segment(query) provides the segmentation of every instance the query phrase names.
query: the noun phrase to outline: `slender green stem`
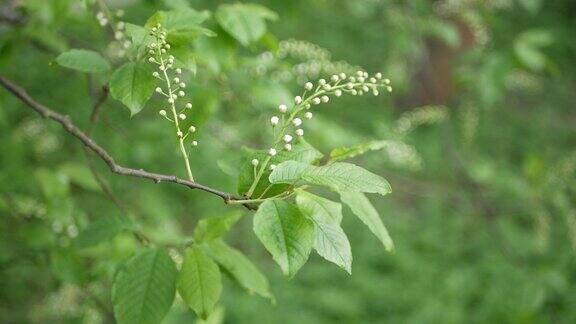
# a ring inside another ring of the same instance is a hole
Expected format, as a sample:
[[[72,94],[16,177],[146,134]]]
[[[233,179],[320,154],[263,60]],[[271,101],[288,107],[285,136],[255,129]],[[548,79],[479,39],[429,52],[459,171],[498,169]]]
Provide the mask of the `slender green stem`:
[[[175,127],[177,131],[179,143],[180,150],[182,154],[184,160],[187,173],[188,177],[190,181],[194,181],[187,152],[184,143],[184,138],[183,133],[180,128],[178,120],[178,115],[175,104],[175,100],[170,100],[171,108],[174,120]],[[167,85],[168,93],[168,98],[171,99],[173,94],[172,89],[171,81],[166,72],[167,68],[164,62],[161,50],[162,49],[158,48],[158,56],[161,64],[164,68],[162,71]]]

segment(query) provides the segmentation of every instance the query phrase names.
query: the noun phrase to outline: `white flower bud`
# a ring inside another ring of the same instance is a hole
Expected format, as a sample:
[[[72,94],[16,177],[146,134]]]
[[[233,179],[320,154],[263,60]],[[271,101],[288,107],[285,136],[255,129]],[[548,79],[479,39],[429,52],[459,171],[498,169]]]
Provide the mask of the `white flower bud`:
[[[107,18],[103,18],[99,20],[100,25],[102,26],[106,26],[108,22],[108,19]]]
[[[382,78],[382,74],[379,72],[375,74],[376,79],[381,79]]]
[[[183,114],[180,114],[178,115],[179,119],[184,120],[186,119],[186,115],[182,113]]]
[[[350,78],[349,76],[349,81],[353,83],[356,82],[356,78],[352,76]]]
[[[326,80],[324,79],[320,79],[319,82],[319,84],[323,86],[324,85],[326,84]]]
[[[284,145],[284,147],[287,151],[291,151],[292,149],[292,145],[288,143]]]
[[[167,114],[168,113],[164,110],[160,110],[159,113],[161,116],[166,116]]]
[[[310,82],[306,82],[304,88],[307,90],[312,90],[313,88],[313,84]]]
[[[332,81],[339,81],[339,76],[337,75],[332,75],[331,78]]]
[[[154,71],[152,75],[155,77],[159,77],[159,73],[156,71]]]
[[[151,63],[154,63],[155,61],[156,60],[152,57],[151,57],[147,60]]]
[[[302,124],[302,120],[299,118],[295,118],[293,121],[294,126],[298,127],[299,126]]]
[[[161,51],[161,53],[166,53],[166,49],[164,48],[162,48]],[[169,60],[169,62],[170,62],[170,61]]]
[[[126,41],[123,43],[123,47],[126,49],[130,48],[131,44],[131,43],[130,41]]]
[[[295,132],[296,135],[299,136],[303,136],[304,134],[304,133],[303,129],[297,129]]]
[[[195,140],[193,141],[192,142],[192,146],[197,146],[198,144],[199,143]]]
[[[325,95],[321,97],[321,101],[325,103],[327,103],[329,101],[329,97]]]
[[[361,96],[364,94],[364,91],[362,90],[360,90],[356,93]]]
[[[302,97],[300,96],[296,96],[294,99],[295,103],[298,104],[302,103]]]
[[[188,109],[191,109],[192,108],[192,104],[190,103],[188,103],[184,106]]]
[[[336,97],[340,97],[342,95],[342,91],[339,89],[334,92],[334,93]]]
[[[277,153],[276,149],[272,148],[270,148],[268,152],[270,156],[275,156]]]
[[[165,48],[168,49],[170,49],[171,45],[170,47],[170,44],[165,44]]]
[[[184,134],[180,131],[177,131],[177,135],[180,139],[183,135]]]
[[[177,77],[176,77],[172,80],[176,83],[179,83],[180,81],[181,80]]]
[[[312,112],[306,112],[305,114],[305,118],[310,119],[314,116],[313,115]]]
[[[123,22],[118,22],[117,25],[117,29],[122,30],[125,28],[125,23]]]
[[[331,90],[331,88],[330,84],[325,84],[323,87],[324,90],[329,91]]]
[[[368,92],[369,90],[368,85],[367,87],[366,85],[362,87],[362,89],[364,92]]]
[[[278,108],[281,113],[285,113],[288,109],[286,105],[284,104],[280,104]]]
[[[259,164],[259,160],[257,159],[253,159],[251,162],[251,163],[253,166],[257,166]]]
[[[124,34],[120,31],[116,31],[114,36],[116,40],[121,40],[124,36]]]
[[[292,141],[293,137],[291,135],[287,134],[285,135],[284,135],[283,139],[285,143],[290,143]]]
[[[189,127],[189,132],[194,133],[196,131],[196,127],[192,125]]]
[[[279,117],[275,116],[273,116],[272,118],[271,116],[270,123],[273,125],[277,125],[279,122]]]
[[[374,78],[370,78],[369,81],[371,83],[375,83],[378,81]]]
[[[179,91],[178,94],[178,96],[182,97],[185,96],[185,92],[183,91]]]
[[[390,79],[384,79],[384,83],[386,84],[390,84],[391,83]]]
[[[392,90],[393,90],[391,86],[387,86],[386,88],[388,92],[392,92]]]
[[[357,76],[362,77],[364,73],[362,72],[364,71],[360,71],[360,70],[356,72]]]
[[[363,83],[365,81],[364,77],[358,77],[358,82]]]
[[[367,72],[363,72],[363,76],[364,78],[368,78],[368,73]]]
[[[376,96],[380,95],[379,94],[379,91],[375,89],[373,91],[373,95]]]
[[[172,98],[176,100],[178,97],[178,95],[176,94],[172,94]]]
[[[172,104],[175,102],[174,99],[175,98],[170,97],[168,100],[169,103]]]
[[[316,105],[321,103],[321,99],[317,97],[316,97],[312,99],[313,104],[317,104]]]
[[[276,167],[276,165],[272,164],[270,166],[270,170],[272,170],[273,171]]]
[[[185,88],[186,86],[187,85],[183,82],[182,82],[178,85],[182,88]]]
[[[349,83],[346,85],[347,89],[351,89],[350,90],[354,88],[354,85],[351,83]]]
[[[312,106],[308,103],[306,103],[305,107],[306,109],[310,109],[311,107]]]
[[[352,89],[351,92],[352,95],[356,96],[358,93],[356,89]]]
[[[163,65],[162,65],[158,67],[160,68],[159,69],[162,71],[163,71],[167,68]]]
[[[162,93],[162,89],[159,87],[158,87],[154,90],[158,93]]]
[[[344,73],[340,73],[339,76],[341,80],[345,80],[346,78],[346,74]]]
[[[179,68],[178,68],[175,70],[177,74],[181,74],[182,72],[183,71]],[[165,45],[168,46],[168,45],[169,44]]]

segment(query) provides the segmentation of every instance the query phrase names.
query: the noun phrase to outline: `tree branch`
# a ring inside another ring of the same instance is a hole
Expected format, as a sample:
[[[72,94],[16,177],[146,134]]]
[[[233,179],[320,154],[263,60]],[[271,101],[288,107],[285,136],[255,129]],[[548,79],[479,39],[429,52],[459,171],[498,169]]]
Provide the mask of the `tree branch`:
[[[117,174],[149,179],[157,183],[163,182],[170,182],[185,186],[191,189],[198,189],[213,194],[222,198],[226,204],[236,200],[244,200],[245,198],[241,197],[206,186],[193,181],[182,179],[172,175],[167,175],[149,172],[142,169],[135,169],[122,166],[116,163],[113,157],[90,137],[76,126],[74,125],[69,116],[62,115],[37,102],[29,96],[25,90],[11,82],[2,76],[0,76],[0,84],[20,100],[38,113],[44,118],[51,119],[61,124],[64,129],[83,143],[88,148],[100,157],[108,166],[112,172]],[[247,209],[255,209],[251,204],[243,204]]]

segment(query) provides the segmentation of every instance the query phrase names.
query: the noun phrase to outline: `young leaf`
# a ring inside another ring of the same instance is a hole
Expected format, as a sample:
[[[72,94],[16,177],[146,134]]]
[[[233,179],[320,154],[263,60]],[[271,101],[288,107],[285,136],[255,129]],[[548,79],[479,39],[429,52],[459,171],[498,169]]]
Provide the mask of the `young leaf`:
[[[110,70],[110,64],[98,53],[93,51],[81,49],[73,49],[66,52],[62,53],[56,58],[56,62],[60,65],[64,67],[76,70],[83,72],[92,73],[101,73],[106,72]]]
[[[387,251],[394,251],[394,244],[387,230],[379,216],[376,210],[368,199],[364,194],[357,192],[341,192],[341,200],[350,207],[353,213],[362,221],[383,244]]]
[[[251,261],[239,251],[229,246],[223,241],[219,239],[215,239],[205,244],[204,247],[209,256],[211,257],[227,271],[240,285],[251,293],[255,293],[265,298],[273,299],[269,289],[269,284],[267,279]]]
[[[215,262],[210,259],[197,245],[187,249],[178,280],[178,292],[183,299],[201,318],[205,319],[211,313],[219,298],[221,293],[222,287],[220,270]]]
[[[311,164],[317,161],[323,157],[322,153],[305,141],[301,140],[294,144],[291,151],[281,151],[271,159],[270,164],[274,164],[278,165],[282,162],[290,160]],[[254,168],[251,162],[253,158],[263,161],[268,156],[267,152],[245,149],[247,153],[243,163],[242,161],[238,184],[238,191],[241,195],[247,192],[254,180]],[[255,190],[252,197],[259,197],[270,184],[268,178],[271,172],[268,168],[264,173]],[[290,186],[283,184],[279,184],[270,187],[264,196],[264,198],[276,195],[285,191]]]
[[[242,215],[240,212],[234,212],[222,217],[214,217],[202,219],[200,220],[195,228],[194,233],[194,239],[198,242],[202,242],[209,241],[214,239],[219,238],[228,232],[233,225],[239,220]]]
[[[215,17],[217,21],[223,29],[243,45],[246,46],[260,39],[266,31],[266,24],[265,20],[273,20],[277,19],[276,13],[260,5],[254,4],[247,4],[237,3],[235,4],[226,4],[219,6],[216,12]]]
[[[340,162],[318,167],[294,161],[286,161],[277,166],[275,170],[270,175],[268,180],[272,183],[294,183],[301,179],[313,184],[326,186],[338,192],[347,191],[374,193],[385,195],[391,192],[391,188],[388,182],[383,178],[364,169],[353,164]]]
[[[132,116],[141,111],[145,104],[152,95],[155,87],[155,80],[149,67],[146,62],[128,62],[116,70],[113,74],[110,81],[110,89],[112,97],[120,101],[129,108]]]
[[[293,204],[278,200],[268,200],[261,204],[258,210],[254,216],[254,232],[265,247],[272,255],[274,260],[278,263],[284,274],[293,277],[298,270],[304,265],[307,260],[314,243],[314,226]]]
[[[314,222],[315,228],[315,250],[325,259],[338,265],[349,273],[351,273],[352,256],[350,244],[346,235],[339,224],[342,217],[340,204],[312,194],[304,191],[299,191],[296,199],[299,209]]]
[[[337,148],[331,151],[330,156],[330,161],[334,162],[343,160],[351,158],[365,153],[369,151],[373,151],[383,149],[386,145],[386,141],[369,141],[371,142],[364,143],[350,147],[343,147]]]
[[[156,249],[146,249],[127,261],[117,275],[112,288],[112,298],[115,317],[119,324],[137,324],[148,323],[153,324],[160,323],[170,309],[175,296],[175,287],[177,271],[173,262],[166,252]]]

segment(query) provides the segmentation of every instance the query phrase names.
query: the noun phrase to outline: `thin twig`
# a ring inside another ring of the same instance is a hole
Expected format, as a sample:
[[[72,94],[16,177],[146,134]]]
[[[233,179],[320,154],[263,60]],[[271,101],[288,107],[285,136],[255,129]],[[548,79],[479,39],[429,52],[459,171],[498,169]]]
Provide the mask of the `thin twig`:
[[[27,105],[45,118],[51,119],[61,124],[64,129],[83,143],[88,148],[96,154],[107,164],[111,171],[117,174],[149,179],[157,183],[163,182],[170,182],[182,185],[192,189],[198,189],[220,197],[227,203],[237,200],[244,200],[244,198],[236,196],[196,182],[179,178],[173,175],[160,174],[146,171],[142,169],[135,169],[122,166],[116,163],[113,157],[90,137],[76,126],[74,124],[69,117],[58,113],[37,102],[29,96],[25,90],[9,81],[0,75],[0,84]],[[255,209],[255,207],[248,204],[243,205],[249,209]]]

